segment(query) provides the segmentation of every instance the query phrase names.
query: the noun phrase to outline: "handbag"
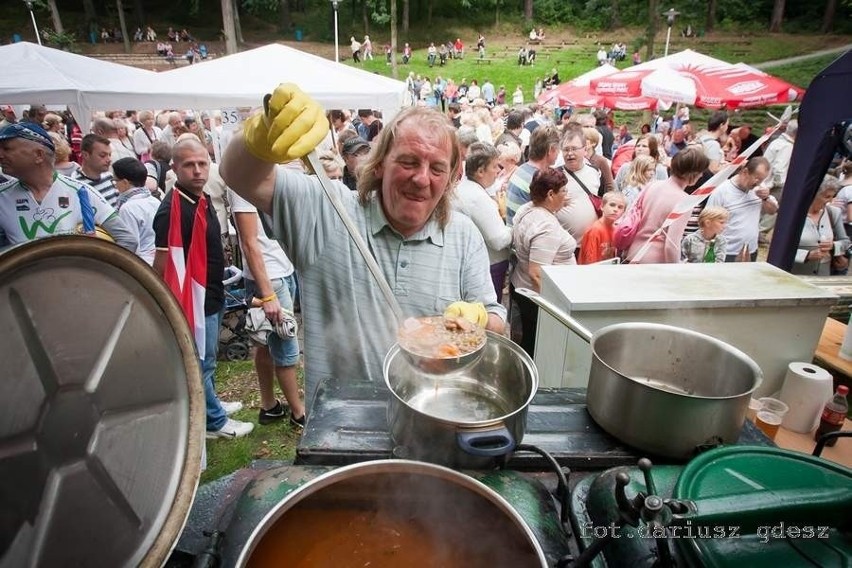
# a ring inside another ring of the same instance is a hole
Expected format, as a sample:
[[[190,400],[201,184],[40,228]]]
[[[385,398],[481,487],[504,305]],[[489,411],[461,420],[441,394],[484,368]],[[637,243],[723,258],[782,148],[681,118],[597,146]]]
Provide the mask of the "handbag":
[[[631,207],[616,224],[614,228],[612,241],[616,249],[620,251],[626,251],[632,244],[638,232],[643,216],[643,204],[645,192],[643,191]]]
[[[602,218],[602,199],[599,195],[592,193],[580,179],[572,171],[565,169],[565,170],[577,183],[585,192],[594,208],[595,211],[598,218]]]

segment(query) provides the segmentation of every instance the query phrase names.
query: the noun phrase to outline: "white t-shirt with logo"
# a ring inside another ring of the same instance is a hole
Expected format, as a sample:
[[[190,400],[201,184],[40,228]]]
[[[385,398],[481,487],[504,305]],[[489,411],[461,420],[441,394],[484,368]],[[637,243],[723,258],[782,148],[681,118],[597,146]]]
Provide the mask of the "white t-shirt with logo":
[[[4,232],[9,244],[17,244],[44,237],[76,233],[78,227],[82,222],[82,212],[77,189],[84,186],[95,213],[95,224],[100,225],[116,216],[116,212],[102,196],[88,185],[71,179],[61,174],[55,174],[54,182],[41,203],[37,202],[30,191],[19,180],[12,180],[0,186],[0,231]]]

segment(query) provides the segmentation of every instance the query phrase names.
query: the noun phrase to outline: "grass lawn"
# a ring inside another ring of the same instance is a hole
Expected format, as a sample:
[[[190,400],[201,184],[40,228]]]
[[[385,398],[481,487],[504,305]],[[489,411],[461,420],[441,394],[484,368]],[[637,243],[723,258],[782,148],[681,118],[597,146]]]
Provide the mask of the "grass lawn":
[[[208,467],[201,477],[202,484],[216,479],[248,465],[255,459],[292,460],[295,456],[295,449],[302,431],[290,425],[287,418],[263,427],[257,423],[260,402],[257,381],[252,360],[235,362],[219,361],[217,366],[216,377],[217,390],[221,398],[228,401],[241,401],[244,405],[244,409],[235,414],[232,418],[255,423],[255,430],[244,438],[232,439],[207,440]],[[303,376],[300,368],[298,375],[301,385]]]

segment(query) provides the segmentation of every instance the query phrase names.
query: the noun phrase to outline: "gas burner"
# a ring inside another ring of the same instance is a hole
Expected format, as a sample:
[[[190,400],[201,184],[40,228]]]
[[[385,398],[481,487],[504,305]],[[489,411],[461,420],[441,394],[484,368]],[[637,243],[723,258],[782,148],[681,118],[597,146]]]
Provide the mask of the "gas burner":
[[[650,460],[640,459],[637,467],[618,467],[583,480],[573,489],[571,522],[583,551],[574,561],[574,566],[724,566],[753,565],[757,557],[773,565],[793,565],[804,561],[817,566],[841,566],[852,557],[852,547],[847,536],[852,526],[848,511],[852,503],[852,470],[810,456],[772,448],[733,446],[706,452],[685,466],[652,466]]]

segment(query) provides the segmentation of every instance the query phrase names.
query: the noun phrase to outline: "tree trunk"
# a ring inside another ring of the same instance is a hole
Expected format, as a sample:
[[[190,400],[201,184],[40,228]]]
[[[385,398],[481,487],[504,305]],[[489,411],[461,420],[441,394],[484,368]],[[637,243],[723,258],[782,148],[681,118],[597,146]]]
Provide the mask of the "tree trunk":
[[[363,0],[362,7],[362,17],[364,32],[367,36],[370,33],[369,28],[369,24],[370,20],[369,13],[370,9],[368,5],[368,0]]]
[[[137,25],[143,29],[143,32],[147,24],[143,5],[142,0],[133,0],[134,15],[137,21]]]
[[[785,8],[785,0],[774,0],[774,3],[770,22],[769,31],[775,33],[781,32]]]
[[[403,0],[403,11],[402,20],[403,32],[407,35],[409,31],[410,0]]]
[[[650,61],[653,57],[654,53],[654,44],[657,27],[657,23],[659,18],[658,9],[658,0],[649,0],[648,7],[649,14],[648,15],[647,41],[646,52],[646,61]]]
[[[129,38],[126,22],[122,0],[116,0],[116,6],[119,18],[119,22],[123,40],[125,54],[131,52],[130,36]]]
[[[524,16],[525,22],[528,26],[532,23],[534,14],[533,11],[533,0],[524,0]]]
[[[52,21],[54,30],[58,34],[62,34],[64,30],[58,9],[56,5],[56,0],[48,0],[47,4],[50,11]]]
[[[83,5],[86,23],[87,31],[88,33],[94,32],[96,38],[98,37],[97,16],[94,6],[93,0],[83,0]]]
[[[824,14],[823,21],[820,30],[821,33],[828,33],[832,31],[835,17],[837,4],[836,0],[827,0],[826,6]]]
[[[499,5],[495,5],[495,26],[499,26],[500,22],[499,17],[500,14]]]
[[[434,0],[427,0],[428,4],[427,5],[427,27],[430,28],[432,27],[432,23],[433,9]]]
[[[717,0],[708,0],[705,27],[705,32],[712,32],[715,27],[716,16]]]
[[[233,0],[220,0],[223,22],[223,33],[225,37],[226,55],[237,53],[236,34],[234,18]]]
[[[283,32],[287,31],[290,27],[292,22],[290,11],[289,2],[288,0],[279,0],[279,30]]]
[[[235,36],[237,44],[243,44],[245,43],[242,32],[241,26],[241,22],[239,12],[239,0],[233,0],[233,8],[234,20]]]
[[[390,0],[390,11],[391,53],[391,70],[393,79],[398,79],[398,67],[396,55],[397,51],[398,41],[397,6],[396,0]]]
[[[617,29],[621,27],[619,4],[618,0],[611,0],[611,16],[609,28],[612,29]]]

